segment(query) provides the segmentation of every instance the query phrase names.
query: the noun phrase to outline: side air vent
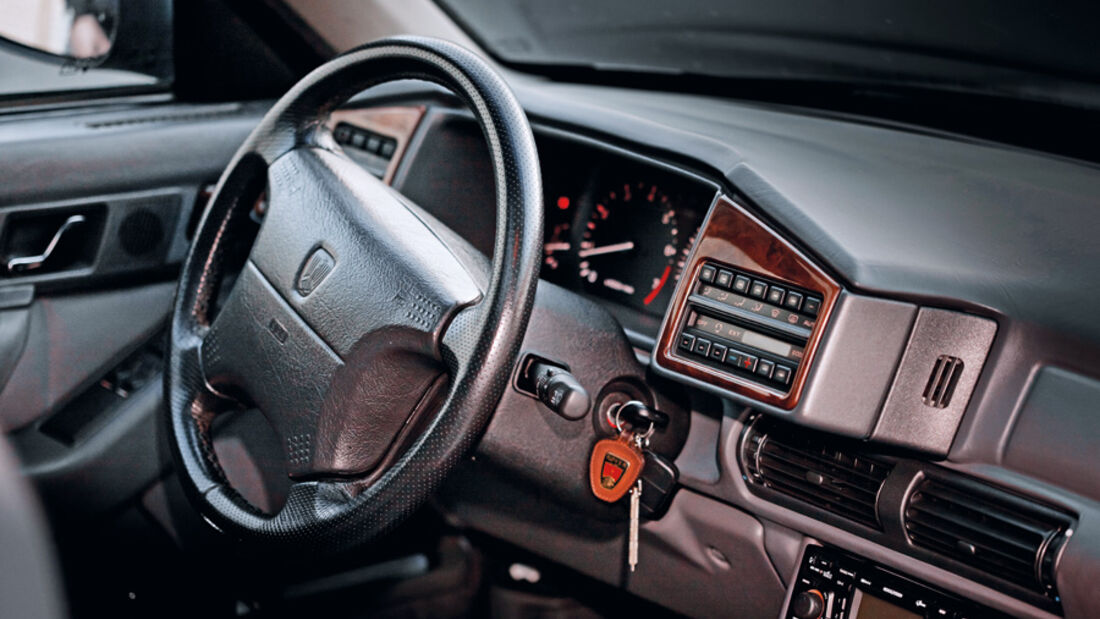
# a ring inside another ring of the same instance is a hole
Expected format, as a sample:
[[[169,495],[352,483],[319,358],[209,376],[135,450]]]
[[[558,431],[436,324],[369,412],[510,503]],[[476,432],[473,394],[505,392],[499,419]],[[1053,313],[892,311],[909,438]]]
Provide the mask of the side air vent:
[[[879,492],[892,467],[889,463],[825,443],[800,429],[786,427],[770,428],[762,423],[753,423],[742,438],[741,461],[751,489],[773,491],[866,526],[881,529],[876,507]]]
[[[913,544],[984,571],[991,575],[1056,599],[1054,572],[1059,553],[1066,539],[1072,534],[1073,518],[1062,512],[972,480],[962,479],[947,481],[927,478],[922,480],[910,496],[904,513],[906,533]]]
[[[923,404],[936,408],[945,408],[949,405],[963,370],[964,364],[961,358],[941,354],[936,360],[922,395]]]

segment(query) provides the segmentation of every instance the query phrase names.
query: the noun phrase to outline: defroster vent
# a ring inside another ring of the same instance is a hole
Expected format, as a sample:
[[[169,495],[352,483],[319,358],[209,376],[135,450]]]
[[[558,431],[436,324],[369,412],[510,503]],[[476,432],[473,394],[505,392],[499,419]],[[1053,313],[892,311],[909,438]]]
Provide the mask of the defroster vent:
[[[764,494],[774,492],[869,527],[881,529],[876,507],[879,492],[892,467],[890,463],[863,455],[852,450],[822,442],[820,436],[810,434],[797,428],[767,424],[758,419],[744,434],[741,449],[741,461],[751,490]]]
[[[981,570],[994,577],[1006,580],[1051,598],[1056,599],[1054,573],[1059,553],[1074,523],[1070,515],[973,480],[963,478],[947,480],[924,478],[909,497],[904,514],[906,531],[912,544]]]

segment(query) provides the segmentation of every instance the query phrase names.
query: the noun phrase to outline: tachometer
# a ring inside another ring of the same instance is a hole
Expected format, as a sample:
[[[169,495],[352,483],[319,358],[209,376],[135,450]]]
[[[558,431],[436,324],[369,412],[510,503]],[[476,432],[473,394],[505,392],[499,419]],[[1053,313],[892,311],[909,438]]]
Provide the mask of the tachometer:
[[[684,241],[695,231],[681,230],[674,201],[656,185],[645,182],[622,183],[610,188],[595,201],[581,237],[577,253],[579,274],[583,287],[590,292],[634,306],[663,311],[683,265],[682,251],[688,244]]]

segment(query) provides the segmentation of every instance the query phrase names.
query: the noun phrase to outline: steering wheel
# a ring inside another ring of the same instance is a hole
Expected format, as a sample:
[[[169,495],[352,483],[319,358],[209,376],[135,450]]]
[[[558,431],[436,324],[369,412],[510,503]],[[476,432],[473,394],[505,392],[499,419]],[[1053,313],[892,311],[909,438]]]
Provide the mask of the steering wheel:
[[[541,257],[542,188],[536,148],[526,116],[502,78],[475,54],[454,44],[427,38],[401,37],[377,41],[339,56],[310,73],[275,104],[231,160],[203,216],[182,269],[171,319],[166,381],[168,441],[186,494],[210,524],[239,539],[285,550],[335,551],[366,542],[401,522],[423,503],[480,437],[508,382],[530,315]],[[331,110],[369,86],[400,79],[428,80],[448,88],[467,103],[480,125],[492,156],[497,200],[497,226],[492,263],[426,213],[345,156],[324,124]],[[285,505],[275,514],[261,513],[230,486],[211,446],[211,422],[230,402],[258,407],[282,440],[291,483]],[[255,242],[229,296],[214,310],[228,249],[242,242],[249,211],[265,184],[269,204]]]

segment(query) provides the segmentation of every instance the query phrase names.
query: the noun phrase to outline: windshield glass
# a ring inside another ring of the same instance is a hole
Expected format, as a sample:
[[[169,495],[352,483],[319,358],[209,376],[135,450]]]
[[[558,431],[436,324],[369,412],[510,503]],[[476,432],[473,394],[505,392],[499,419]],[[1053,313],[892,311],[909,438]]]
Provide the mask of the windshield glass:
[[[564,66],[582,66],[589,69],[746,79],[891,84],[1100,108],[1100,49],[1096,37],[1100,2],[1044,2],[1009,0],[963,0],[947,3],[907,0],[792,1],[678,0],[674,2],[645,0],[437,0],[488,51],[504,62],[534,71]]]

